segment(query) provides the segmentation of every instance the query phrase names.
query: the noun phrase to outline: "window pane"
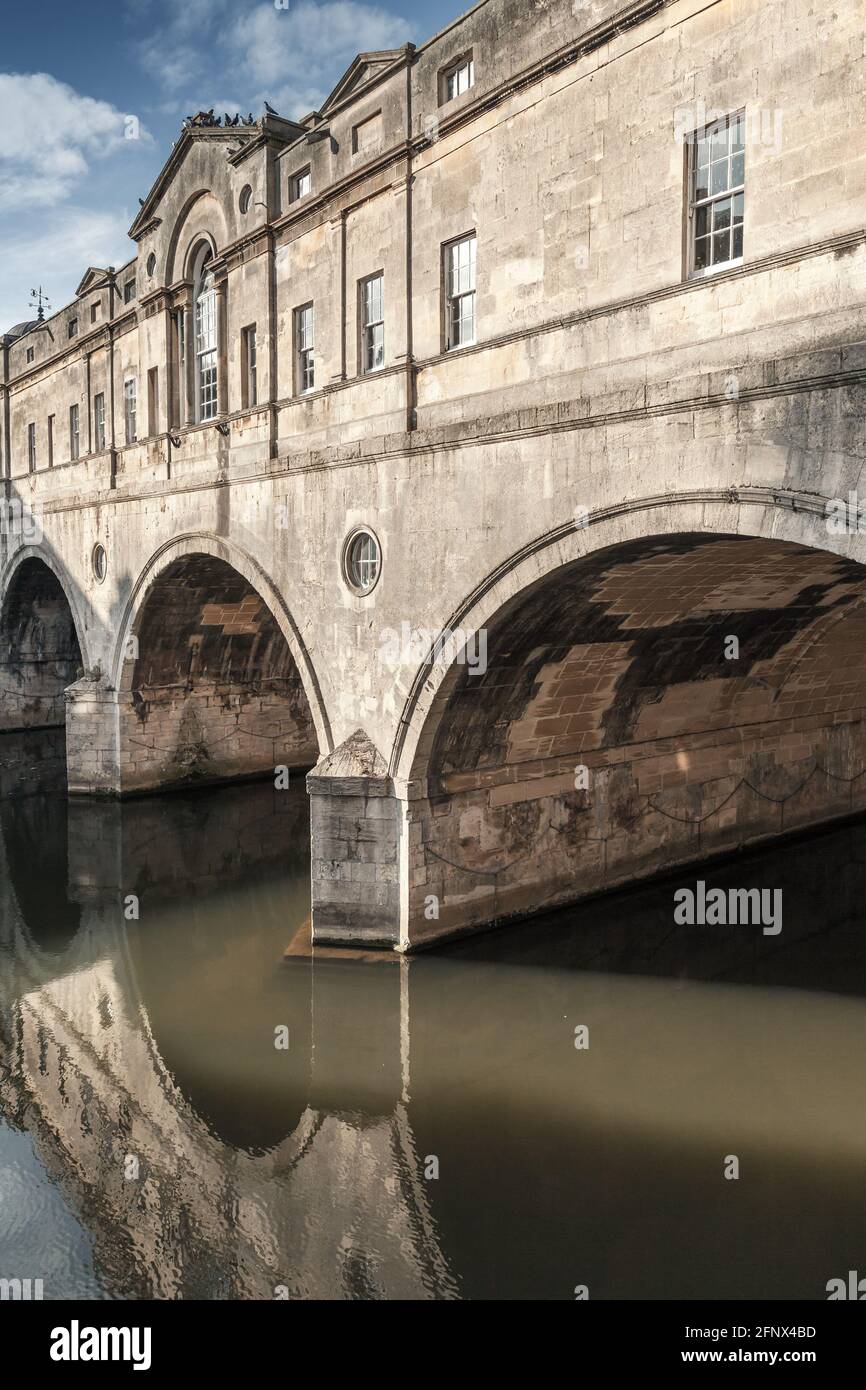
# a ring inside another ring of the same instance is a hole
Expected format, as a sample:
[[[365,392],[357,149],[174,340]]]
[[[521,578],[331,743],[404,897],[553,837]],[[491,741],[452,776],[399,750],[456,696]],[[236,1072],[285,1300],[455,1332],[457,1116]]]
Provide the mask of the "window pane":
[[[731,163],[731,186],[734,187],[740,185],[744,182],[744,154],[740,153],[733,157]]]
[[[711,135],[711,157],[714,161],[720,159],[727,154],[728,150],[729,139],[728,128],[724,125],[713,131]]]
[[[695,234],[697,238],[701,238],[708,234],[710,230],[710,206],[706,205],[696,209],[695,218]]]
[[[745,124],[744,115],[741,113],[736,119],[731,128],[731,140],[733,152],[738,152],[744,149]]]
[[[724,263],[730,259],[730,234],[727,232],[722,232],[714,235],[712,239],[713,245],[713,265]]]
[[[729,186],[728,175],[728,161],[724,160],[711,165],[710,194],[717,194],[726,191]]]
[[[733,219],[735,223],[741,223],[744,219],[744,193],[738,193],[733,200]]]
[[[699,270],[705,268],[709,263],[709,237],[704,237],[696,241],[695,246],[695,269]]]
[[[733,236],[733,254],[734,258],[742,257],[743,253],[743,226],[740,224],[734,227]]]
[[[695,179],[695,191],[694,196],[696,200],[701,200],[707,198],[709,191],[709,168],[701,168],[696,170]]]
[[[724,230],[730,226],[731,218],[731,201],[729,198],[720,200],[712,205],[713,207],[714,221],[713,230],[716,232]]]

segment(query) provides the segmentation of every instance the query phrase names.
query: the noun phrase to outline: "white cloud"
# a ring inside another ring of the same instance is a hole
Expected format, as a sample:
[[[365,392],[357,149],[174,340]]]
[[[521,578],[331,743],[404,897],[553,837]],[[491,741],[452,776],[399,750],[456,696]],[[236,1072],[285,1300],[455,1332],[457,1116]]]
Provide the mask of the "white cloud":
[[[293,0],[287,9],[277,9],[272,2],[259,4],[240,16],[232,0],[176,0],[170,23],[140,46],[138,53],[144,67],[166,92],[187,93],[186,113],[212,106],[221,115],[219,105],[202,94],[241,86],[246,94],[239,106],[226,103],[224,110],[251,109],[258,116],[265,98],[285,116],[301,117],[320,104],[358,52],[397,47],[411,38],[412,25],[405,19],[364,0]]]
[[[3,255],[0,259],[0,333],[17,322],[35,316],[28,304],[30,287],[41,284],[47,293],[53,310],[59,309],[72,298],[75,286],[88,265],[123,265],[134,253],[134,247],[127,237],[127,229],[133,217],[128,209],[114,214],[91,210],[69,204],[40,219],[37,233],[27,229],[15,230],[12,223],[3,235]]]
[[[0,156],[0,210],[55,203],[69,196],[76,184],[87,172],[91,160],[109,155],[127,144],[128,118],[109,103],[85,96],[46,73],[24,74],[0,73],[0,127],[4,131]],[[148,133],[140,124],[136,132],[139,139],[150,140]]]

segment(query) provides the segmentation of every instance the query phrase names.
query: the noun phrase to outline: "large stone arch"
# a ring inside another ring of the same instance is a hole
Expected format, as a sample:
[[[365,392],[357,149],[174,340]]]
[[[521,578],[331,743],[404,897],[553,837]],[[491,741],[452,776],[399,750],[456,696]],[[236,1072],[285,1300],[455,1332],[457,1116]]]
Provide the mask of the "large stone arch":
[[[89,662],[86,627],[75,587],[55,557],[45,547],[33,545],[20,548],[8,563],[0,581],[0,686],[2,690],[0,730],[60,726],[65,722],[65,690],[76,681]]]
[[[331,748],[330,727],[315,672],[299,630],[279,592],[252,557],[238,547],[209,533],[183,535],[162,546],[149,560],[126,601],[111,662],[110,681],[120,709],[121,791],[149,789],[176,781],[229,778],[261,772],[281,762],[304,767]],[[188,752],[175,767],[173,749],[182,746]]]
[[[433,645],[411,684],[389,766],[358,738],[312,778],[314,797],[352,766],[351,807],[391,797],[393,829],[378,833],[378,872],[395,887],[378,912],[378,938],[408,950],[441,937],[539,910],[866,807],[866,546],[856,527],[849,535],[828,524],[825,498],[760,489],[649,498],[581,516],[540,537],[492,571],[443,624],[444,641]],[[356,904],[344,885],[319,905],[320,940],[348,929]]]
[[[208,188],[199,188],[186,199],[171,231],[166,251],[165,270],[165,283],[172,284],[178,278],[182,278],[187,274],[189,254],[194,245],[203,240],[210,242],[215,256],[219,249],[227,244],[229,238],[225,212],[221,203]]]
[[[705,489],[631,500],[572,517],[508,557],[475,586],[442,625],[442,633],[476,634],[534,584],[579,559],[637,539],[691,533],[761,537],[779,539],[849,557],[866,565],[866,534],[841,534],[827,525],[828,498],[781,489],[747,488],[737,489]],[[418,667],[411,681],[388,762],[388,773],[401,787],[422,776],[431,740],[461,669],[452,659],[459,641],[431,649],[430,657]]]

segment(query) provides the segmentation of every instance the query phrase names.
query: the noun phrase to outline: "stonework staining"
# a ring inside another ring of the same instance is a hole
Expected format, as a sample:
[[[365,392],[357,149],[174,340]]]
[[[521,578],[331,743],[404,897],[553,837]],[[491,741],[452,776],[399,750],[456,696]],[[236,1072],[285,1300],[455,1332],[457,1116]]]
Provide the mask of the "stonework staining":
[[[865,535],[827,526],[827,505],[857,490],[866,451],[866,48],[859,0],[819,8],[812,0],[484,1],[425,45],[360,55],[320,109],[296,123],[271,114],[225,126],[203,112],[186,124],[131,229],[137,256],[124,267],[87,269],[72,305],[0,338],[0,449],[6,501],[0,533],[0,728],[66,724],[69,792],[110,796],[311,766],[313,939],[408,949],[858,809],[866,796]],[[383,665],[383,633],[409,631],[486,633],[486,669],[455,659],[451,645],[422,661],[409,641]]]

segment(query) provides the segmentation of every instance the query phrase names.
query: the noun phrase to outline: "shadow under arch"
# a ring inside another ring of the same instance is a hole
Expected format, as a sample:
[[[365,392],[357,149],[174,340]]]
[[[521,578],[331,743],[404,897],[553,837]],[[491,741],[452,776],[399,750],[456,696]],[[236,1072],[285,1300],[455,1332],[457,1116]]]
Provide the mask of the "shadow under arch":
[[[450,627],[460,633],[415,680],[391,766],[406,783],[420,829],[419,848],[411,864],[408,913],[410,944],[554,906],[866,809],[866,564],[862,537],[837,545],[813,516],[781,526],[769,509],[740,528],[708,525],[692,506],[666,510],[667,530],[645,530],[646,516],[624,513],[612,538],[610,517],[587,539],[586,527],[570,528],[505,564],[474,592]],[[424,905],[432,894],[439,905],[438,926],[425,927]],[[486,648],[462,639],[483,629]]]
[[[42,544],[28,544],[17,550],[8,560],[0,576],[0,615],[5,611],[12,584],[18,571],[28,560],[39,560],[54,576],[68,604],[83,666],[88,670],[91,665],[86,624],[78,590],[71,580],[64,567],[49,548]]]
[[[20,549],[5,568],[0,585],[0,730],[64,726],[66,713],[64,691],[78,679],[88,664],[85,629],[77,594],[62,567],[44,546],[32,545]]]
[[[692,533],[723,537],[744,536],[792,542],[803,547],[847,557],[866,566],[866,535],[855,534],[841,536],[830,533],[826,524],[828,498],[783,489],[748,488],[738,489],[707,489],[630,500],[572,518],[534,540],[490,571],[466,596],[443,625],[442,633],[477,633],[485,628],[537,583],[555,575],[573,561],[615,550],[622,542]],[[403,780],[423,777],[431,730],[438,725],[460,671],[451,658],[455,648],[433,646],[426,661],[416,670],[405,701],[389,761],[389,776]]]
[[[321,757],[333,749],[332,733],[318,678],[300,631],[281,595],[260,565],[242,548],[211,533],[185,533],[162,545],[149,560],[134,585],[125,605],[111,662],[111,682],[116,690],[130,691],[135,663],[126,657],[131,637],[149,596],[156,584],[177,561],[197,555],[205,556],[221,562],[237,573],[266,605],[286,643],[299,676],[309,708]]]

